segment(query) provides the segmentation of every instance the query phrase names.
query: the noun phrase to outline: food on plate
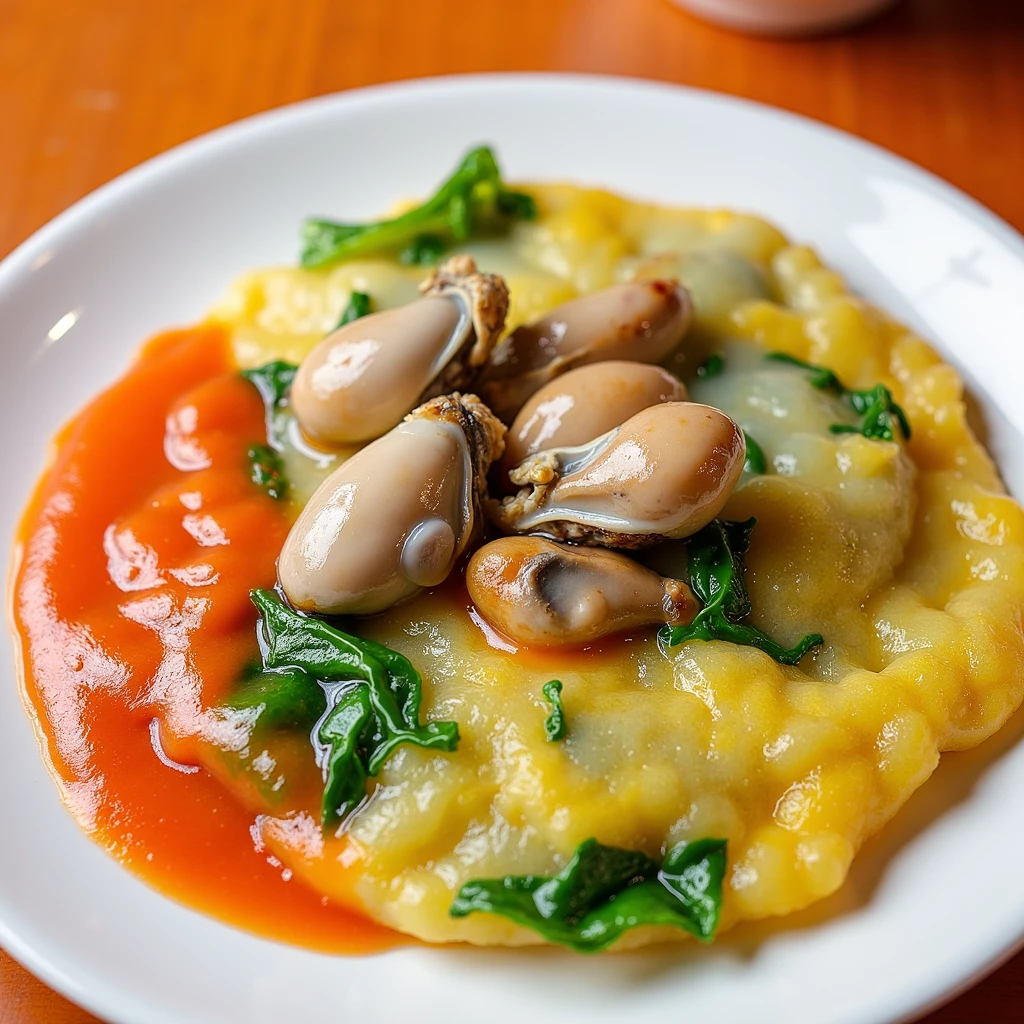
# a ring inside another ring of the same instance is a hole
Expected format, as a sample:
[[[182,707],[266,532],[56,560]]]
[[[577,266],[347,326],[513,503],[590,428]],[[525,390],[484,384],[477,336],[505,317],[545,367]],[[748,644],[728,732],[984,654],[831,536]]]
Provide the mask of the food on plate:
[[[473,149],[434,195],[366,225],[312,219],[303,227],[300,266],[256,269],[241,276],[202,324],[152,339],[129,370],[64,427],[18,532],[11,598],[25,691],[68,806],[83,827],[130,869],[181,900],[265,934],[330,950],[378,949],[406,935],[427,941],[511,946],[550,943],[589,953],[693,936],[705,942],[738,922],[791,913],[839,889],[857,851],[931,775],[942,751],[972,747],[996,731],[1024,698],[1024,515],[967,423],[961,378],[921,338],[857,296],[810,251],[750,214],[665,208],[567,184],[506,185],[490,149]]]
[[[571,368],[622,359],[655,364],[677,349],[690,324],[691,312],[688,292],[671,281],[645,280],[617,285],[573,299],[555,308],[538,320],[514,329],[497,347],[484,374],[480,393],[496,412],[505,419],[511,419],[537,389]]]
[[[746,452],[744,433],[732,419],[715,408],[692,402],[654,404],[586,444],[563,448],[549,448],[533,454],[507,473],[510,481],[523,489],[491,507],[496,524],[508,532],[539,533],[574,542],[626,548],[645,547],[665,540],[689,537],[715,518],[729,498],[744,467]]]
[[[471,257],[454,257],[445,263],[421,285],[422,298],[401,307],[349,319],[303,359],[289,390],[290,402],[300,429],[314,442],[340,444],[370,441],[396,426],[412,407],[439,395],[470,387],[483,369],[502,330],[508,306],[508,294],[503,280],[495,275],[478,273]]]
[[[500,483],[504,484],[510,472],[528,456],[542,450],[583,444],[619,426],[633,415],[655,404],[671,401],[686,401],[686,387],[673,375],[659,366],[627,361],[611,360],[580,367],[544,385],[521,408],[509,427]]]
[[[482,507],[488,469],[502,451],[506,427],[474,396],[454,394],[436,398],[407,414],[402,422],[344,462],[327,477],[306,504],[287,537],[278,558],[278,576],[283,593],[294,608],[330,615],[366,615],[386,609],[424,589],[444,583],[461,555],[482,530]]]
[[[518,645],[539,647],[586,643],[608,634],[619,633],[647,625],[690,622],[699,607],[686,582],[664,578],[625,555],[600,548],[560,544],[538,535],[505,537],[488,542],[474,553],[466,569],[467,593],[481,616],[503,635]]]

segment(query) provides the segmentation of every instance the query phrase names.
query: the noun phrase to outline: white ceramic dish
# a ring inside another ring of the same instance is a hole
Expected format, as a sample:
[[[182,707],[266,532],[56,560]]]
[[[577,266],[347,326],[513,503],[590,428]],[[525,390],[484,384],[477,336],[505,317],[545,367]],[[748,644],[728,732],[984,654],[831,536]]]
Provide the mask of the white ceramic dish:
[[[0,512],[3,536],[10,536],[55,427],[125,366],[138,342],[156,329],[196,319],[238,270],[294,258],[298,223],[305,214],[372,215],[400,196],[428,191],[469,143],[492,139],[511,178],[577,179],[672,203],[740,207],[768,215],[796,238],[812,242],[860,291],[908,321],[962,367],[989,423],[990,441],[1013,490],[1024,495],[1024,412],[1018,389],[1024,374],[1024,239],[952,187],[889,155],[821,126],[756,105],[677,88],[612,79],[542,76],[437,79],[329,97],[251,119],[163,155],[98,191],[39,232],[0,266],[4,374],[0,375],[0,418],[8,441]],[[0,776],[5,780],[0,858],[0,944],[53,986],[99,1015],[124,1024],[277,1024],[302,1020],[456,1024],[473,1020],[559,1024],[565,1021],[786,1020],[788,1024],[865,1024],[904,1018],[972,980],[1024,936],[1024,748],[1021,715],[980,752],[945,758],[936,776],[857,862],[850,882],[837,897],[780,927],[741,930],[715,943],[592,960],[566,954],[411,948],[363,959],[329,957],[251,937],[151,892],[90,842],[63,809],[22,709],[5,634],[0,659]]]

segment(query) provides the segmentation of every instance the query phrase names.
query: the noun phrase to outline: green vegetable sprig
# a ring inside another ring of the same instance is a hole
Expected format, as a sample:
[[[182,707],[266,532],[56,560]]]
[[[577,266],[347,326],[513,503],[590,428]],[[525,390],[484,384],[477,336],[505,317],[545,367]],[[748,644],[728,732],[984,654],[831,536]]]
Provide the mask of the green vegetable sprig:
[[[433,196],[420,205],[396,217],[364,224],[345,224],[319,219],[307,219],[302,228],[301,266],[313,268],[338,260],[384,253],[404,253],[408,262],[439,258],[443,245],[462,241],[491,229],[504,227],[517,219],[530,219],[537,215],[533,199],[527,194],[510,190],[504,184],[492,149],[484,146],[472,149]]]
[[[756,475],[764,475],[767,470],[767,461],[762,448],[747,431],[743,431],[746,444],[746,457],[744,465],[744,471]]]
[[[326,709],[326,698],[316,679],[302,669],[295,667],[259,671],[250,678],[225,702],[225,706],[238,710],[256,709],[255,724],[262,728],[311,728]]]
[[[334,329],[334,331],[369,314],[372,309],[372,298],[366,293],[352,290],[348,302],[342,312]]]
[[[293,382],[297,371],[297,365],[281,360],[275,360],[261,366],[241,371],[241,375],[250,381],[257,388],[269,414],[283,405]]]
[[[631,928],[646,925],[668,925],[688,931],[702,941],[712,940],[718,924],[726,862],[726,840],[708,839],[680,843],[671,848],[660,866],[646,854],[603,845],[591,838],[580,844],[571,860],[561,872],[549,877],[529,875],[472,881],[462,886],[448,913],[457,918],[476,912],[498,914],[541,934],[545,939],[585,954],[605,949]]]
[[[247,449],[247,455],[250,465],[251,481],[264,490],[270,497],[278,500],[284,497],[288,487],[288,482],[284,472],[282,459],[280,453],[268,445],[258,444]]]
[[[867,438],[894,441],[893,423],[897,424],[904,438],[910,440],[911,428],[904,410],[895,402],[889,389],[881,384],[877,384],[874,388],[858,391],[847,391],[846,396],[855,411],[861,415],[861,423],[856,426],[844,424],[832,424],[829,429],[833,434],[858,433]]]
[[[823,637],[818,633],[805,635],[793,648],[785,648],[755,627],[742,621],[751,613],[751,604],[745,581],[744,558],[756,520],[752,518],[744,522],[714,521],[685,542],[691,588],[704,606],[690,624],[663,627],[659,634],[661,641],[669,647],[694,639],[720,640],[758,648],[782,664],[795,665],[811,650],[823,644]]]
[[[399,262],[407,266],[425,267],[434,266],[439,262],[447,247],[445,239],[435,234],[425,234],[413,238],[410,242],[398,255]]]
[[[280,360],[276,360],[259,367],[241,371],[241,375],[255,386],[265,404],[266,444],[255,444],[248,449],[247,453],[252,481],[274,499],[282,499],[287,492],[289,484],[284,471],[282,456],[286,418],[284,414],[288,393],[297,371],[296,365]]]
[[[704,362],[697,367],[696,372],[697,376],[701,379],[711,379],[721,375],[724,371],[726,366],[725,356],[719,353],[711,353]]]
[[[546,683],[542,688],[543,695],[552,708],[544,723],[544,728],[548,741],[557,741],[563,739],[566,733],[566,724],[561,699],[561,694],[563,687],[561,681],[554,679]]]
[[[298,614],[286,606],[272,590],[253,590],[250,597],[260,613],[265,669],[300,669],[321,683],[327,695],[328,710],[316,729],[316,739],[322,746],[325,770],[325,787],[321,809],[325,828],[339,822],[365,798],[367,779],[376,775],[398,745],[408,743],[428,749],[455,750],[459,736],[456,722],[418,723],[421,700],[421,678],[406,657],[384,646],[343,632],[318,619]]]
[[[297,370],[297,365],[281,360],[275,360],[258,367],[244,370],[240,373],[255,386],[263,401],[266,412],[266,426],[267,442],[273,449],[280,451],[283,447],[283,426],[281,414],[286,405],[288,393],[294,380]]]
[[[911,436],[911,428],[905,412],[895,401],[890,390],[882,384],[863,390],[854,390],[845,387],[833,371],[798,359],[785,353],[775,352],[766,355],[767,359],[803,369],[810,372],[809,383],[818,389],[829,391],[847,400],[854,412],[861,416],[859,425],[841,424],[832,424],[829,429],[833,434],[858,433],[869,439],[889,441],[895,440],[894,426],[898,427],[904,439],[909,440]]]

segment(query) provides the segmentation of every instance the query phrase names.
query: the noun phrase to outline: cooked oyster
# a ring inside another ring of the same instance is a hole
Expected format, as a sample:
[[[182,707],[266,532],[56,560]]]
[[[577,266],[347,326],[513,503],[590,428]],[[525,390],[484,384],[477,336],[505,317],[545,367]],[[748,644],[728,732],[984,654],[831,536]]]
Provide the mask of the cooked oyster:
[[[548,646],[589,642],[607,634],[654,624],[690,622],[700,607],[686,583],[662,577],[620,553],[589,547],[575,547],[534,536],[502,538],[485,545],[472,556],[465,579],[473,604],[490,625],[517,644]]]
[[[664,403],[647,408],[588,444],[539,452],[527,458],[509,474],[512,481],[523,489],[499,503],[492,499],[488,507],[493,519],[506,533],[542,533],[555,538],[608,547],[642,548],[667,538],[682,538],[695,533],[719,514],[741,474],[746,450],[744,435],[736,423],[718,409],[693,403]]]
[[[480,273],[469,256],[455,256],[446,261],[421,287],[423,297],[411,303],[352,321],[325,338],[301,363],[291,389],[291,404],[303,432],[314,442],[333,444],[361,442],[379,437],[400,422],[414,406],[438,395],[470,387],[486,363],[502,330],[508,306],[508,290],[502,277]]]
[[[621,284],[569,301],[536,322],[518,328],[495,349],[479,389],[487,404],[506,422],[510,422],[528,398],[550,380],[576,366],[615,359],[657,364],[674,350],[685,334],[691,319],[691,305],[687,291],[671,282],[658,280]]]
[[[284,593],[295,608],[330,614],[369,614],[382,610],[444,580],[481,526],[480,510],[488,468],[503,452],[505,428],[476,396],[454,394],[433,399],[406,416],[404,421],[341,465],[315,492],[289,533],[279,557],[278,575]]]
[[[541,387],[523,406],[509,430],[502,466],[505,475],[529,455],[541,450],[583,444],[620,425],[637,412],[659,403],[685,401],[687,396],[686,388],[676,377],[661,367],[643,363],[614,360],[585,366],[570,371]]]

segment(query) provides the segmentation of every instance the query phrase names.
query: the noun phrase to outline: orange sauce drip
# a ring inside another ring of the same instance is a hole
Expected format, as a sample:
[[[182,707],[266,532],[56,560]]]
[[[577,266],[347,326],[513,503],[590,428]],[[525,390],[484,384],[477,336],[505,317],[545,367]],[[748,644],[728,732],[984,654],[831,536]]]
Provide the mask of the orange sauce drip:
[[[247,449],[265,438],[264,409],[256,390],[236,372],[225,331],[205,326],[161,335],[146,346],[130,372],[71,421],[56,438],[53,459],[23,516],[16,545],[10,609],[20,641],[24,692],[44,740],[44,751],[71,811],[86,830],[122,864],[176,900],[255,933],[332,952],[368,952],[396,944],[399,936],[322,897],[287,872],[252,840],[253,812],[245,809],[206,770],[198,769],[187,736],[203,711],[223,698],[257,654],[250,588],[274,586],[276,555],[290,526],[284,509],[249,480]]]

